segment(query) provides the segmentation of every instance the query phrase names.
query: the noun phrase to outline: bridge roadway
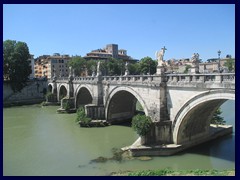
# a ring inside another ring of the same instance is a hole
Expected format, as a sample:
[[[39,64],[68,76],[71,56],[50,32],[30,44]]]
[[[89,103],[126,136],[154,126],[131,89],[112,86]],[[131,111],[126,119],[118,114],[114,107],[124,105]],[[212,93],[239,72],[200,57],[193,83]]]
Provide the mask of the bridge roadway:
[[[195,142],[204,137],[209,136],[210,130],[210,121],[215,111],[228,99],[235,100],[235,73],[219,73],[215,74],[176,74],[154,75],[142,75],[110,76],[80,77],[56,78],[49,80],[48,87],[50,91],[56,95],[58,102],[62,97],[67,96],[70,100],[73,108],[77,108],[84,104],[88,116],[94,119],[105,119],[113,124],[133,117],[136,111],[136,106],[137,100],[141,105],[146,115],[150,116],[154,124],[150,132],[144,137],[142,137],[142,144],[168,144],[183,145],[191,142]]]

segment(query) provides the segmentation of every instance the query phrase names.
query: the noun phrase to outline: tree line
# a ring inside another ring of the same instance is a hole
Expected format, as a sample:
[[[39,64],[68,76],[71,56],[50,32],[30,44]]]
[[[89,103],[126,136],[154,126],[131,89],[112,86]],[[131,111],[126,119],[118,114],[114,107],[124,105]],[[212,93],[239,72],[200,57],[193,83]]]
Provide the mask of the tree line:
[[[3,80],[10,82],[13,91],[20,91],[25,86],[29,76],[31,73],[30,60],[30,55],[28,45],[24,42],[12,40],[7,40],[3,42]],[[80,56],[75,56],[68,62],[68,66],[72,66],[74,70],[75,76],[82,76],[91,75],[96,72],[97,62],[101,61],[101,65],[100,67],[102,74],[107,76],[124,75],[126,70],[125,61],[121,59],[110,58],[106,60],[91,60],[87,60]],[[152,58],[147,56],[141,59],[137,62],[133,62],[128,64],[128,70],[130,75],[136,75],[149,74],[151,75],[156,73],[157,61],[152,59]],[[235,71],[235,65],[234,60],[230,57],[224,65],[231,71]],[[188,66],[185,70],[187,71]]]
[[[80,56],[74,56],[68,63],[68,67],[73,67],[75,75],[78,76],[93,75],[91,74],[96,73],[97,68],[97,62],[99,61],[101,62],[100,67],[101,70],[103,75],[113,76],[118,75],[124,75],[126,68],[126,61],[125,61],[121,59],[110,58],[106,60],[87,60]],[[157,61],[154,60],[150,57],[145,57],[140,60],[141,61],[129,63],[127,69],[128,67],[129,72],[131,75],[150,74],[154,74],[156,73]]]

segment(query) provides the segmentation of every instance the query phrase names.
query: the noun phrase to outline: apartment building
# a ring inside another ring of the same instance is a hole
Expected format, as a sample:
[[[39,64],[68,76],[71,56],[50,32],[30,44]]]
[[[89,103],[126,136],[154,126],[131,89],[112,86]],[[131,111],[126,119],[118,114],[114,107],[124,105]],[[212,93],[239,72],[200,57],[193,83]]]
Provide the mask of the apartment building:
[[[61,55],[58,53],[54,53],[52,56],[48,55],[39,56],[39,57],[35,59],[35,67],[34,65],[35,73],[35,78],[41,78],[45,77],[49,79],[53,77],[54,75],[58,77],[68,77],[69,73],[69,69],[67,63],[72,58],[68,56],[70,55]]]
[[[106,60],[110,58],[122,59],[123,60],[130,62],[135,62],[138,60],[131,58],[131,57],[127,55],[127,50],[123,49],[118,49],[118,45],[116,44],[107,44],[105,48],[101,49],[92,50],[91,52],[86,54],[83,58],[87,60]]]

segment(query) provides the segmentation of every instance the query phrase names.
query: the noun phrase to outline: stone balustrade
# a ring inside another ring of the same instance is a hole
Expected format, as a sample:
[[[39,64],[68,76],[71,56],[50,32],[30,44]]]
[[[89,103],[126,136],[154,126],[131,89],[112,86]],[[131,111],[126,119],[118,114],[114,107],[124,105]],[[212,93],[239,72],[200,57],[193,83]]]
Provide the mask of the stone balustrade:
[[[158,80],[162,77],[161,76],[149,75],[129,75],[125,76],[103,76],[103,81],[107,81],[109,82],[113,81],[118,82],[142,82],[146,81],[144,82],[149,82],[153,81]]]
[[[95,81],[99,80],[104,82],[113,83],[132,83],[130,82],[139,83],[148,83],[152,82],[156,83],[160,82],[165,79],[167,83],[167,84],[186,83],[234,83],[235,85],[235,73],[218,73],[216,74],[166,74],[165,76],[153,75],[137,75],[117,76],[102,76],[102,78],[89,76],[85,77],[74,77],[73,81],[77,83],[82,81],[87,82]],[[61,78],[57,78],[57,82],[66,82],[70,79],[67,77],[59,77]]]
[[[211,83],[216,82],[214,83],[230,82],[235,83],[235,73],[220,73],[216,74],[168,74],[166,79],[168,83],[175,82],[175,83],[180,82],[186,82],[190,83],[193,82],[206,83],[210,82]]]
[[[97,79],[96,77],[88,76],[84,77],[74,77],[74,80],[72,81],[93,81]]]

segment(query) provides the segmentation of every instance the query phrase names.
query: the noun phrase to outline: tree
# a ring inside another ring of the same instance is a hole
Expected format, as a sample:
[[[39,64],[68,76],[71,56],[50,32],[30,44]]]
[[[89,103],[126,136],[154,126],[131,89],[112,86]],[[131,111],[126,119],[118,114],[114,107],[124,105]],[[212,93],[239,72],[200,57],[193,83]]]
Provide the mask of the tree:
[[[224,66],[226,66],[230,72],[233,71],[235,71],[234,61],[231,57],[229,60],[228,58],[224,64]]]
[[[145,136],[149,131],[151,127],[152,123],[151,118],[149,116],[143,115],[137,114],[139,115],[134,116],[132,120],[132,128],[136,131],[138,135],[143,136]]]
[[[226,121],[223,120],[225,119],[221,116],[220,116],[222,113],[221,108],[218,108],[215,112],[212,119],[211,120],[211,124],[222,125],[226,124]]]
[[[129,73],[132,75],[139,75],[140,73],[140,68],[139,63],[130,63],[128,69],[129,69]]]
[[[146,57],[142,58],[139,62],[139,69],[140,73],[145,74],[149,74],[147,73],[154,74],[156,73],[157,61],[153,61],[151,57]]]
[[[31,70],[29,58],[30,58],[29,49],[26,43],[24,42],[17,41],[13,40],[7,40],[3,42],[3,61],[4,59],[3,66],[3,76],[4,80],[8,80],[10,82],[11,86],[11,87],[14,92],[21,91],[24,86],[25,86],[29,76],[31,74]]]
[[[94,71],[96,74],[97,68],[97,61],[95,60],[86,60],[86,67],[88,71],[88,74],[91,75],[93,74]]]
[[[80,56],[74,56],[68,63],[68,67],[71,67],[69,66],[73,67],[76,76],[80,76],[81,74],[85,72],[86,64],[86,60]]]
[[[189,69],[190,67],[191,69],[191,65],[186,65],[185,68],[184,73],[188,73]]]
[[[109,58],[109,59],[101,63],[101,68],[104,73],[102,74],[106,75],[111,76],[117,75],[121,75],[122,72],[123,74],[123,61],[119,59],[111,58]]]

